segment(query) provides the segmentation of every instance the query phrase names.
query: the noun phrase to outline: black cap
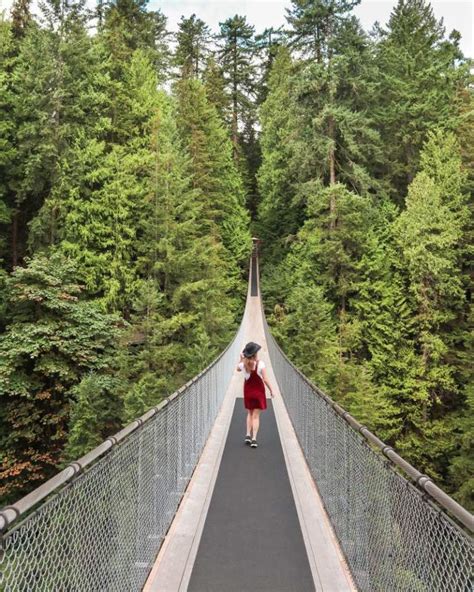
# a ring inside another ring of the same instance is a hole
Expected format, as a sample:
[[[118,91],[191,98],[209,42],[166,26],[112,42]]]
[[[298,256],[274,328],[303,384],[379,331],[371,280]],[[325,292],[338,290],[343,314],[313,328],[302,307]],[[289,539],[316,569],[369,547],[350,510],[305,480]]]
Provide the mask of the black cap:
[[[243,355],[247,358],[251,357],[258,352],[261,348],[261,346],[256,343],[252,342],[248,342],[250,343],[247,343],[243,351]]]

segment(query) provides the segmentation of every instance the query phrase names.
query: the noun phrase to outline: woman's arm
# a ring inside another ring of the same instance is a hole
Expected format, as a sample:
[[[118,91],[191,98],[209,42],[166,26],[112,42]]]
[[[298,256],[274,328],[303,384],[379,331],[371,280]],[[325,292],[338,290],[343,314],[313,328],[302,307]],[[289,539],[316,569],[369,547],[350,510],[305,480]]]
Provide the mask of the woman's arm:
[[[267,373],[265,368],[263,368],[262,371],[262,379],[265,384],[266,384],[270,391],[270,394],[273,399],[274,396],[273,389],[268,379]]]

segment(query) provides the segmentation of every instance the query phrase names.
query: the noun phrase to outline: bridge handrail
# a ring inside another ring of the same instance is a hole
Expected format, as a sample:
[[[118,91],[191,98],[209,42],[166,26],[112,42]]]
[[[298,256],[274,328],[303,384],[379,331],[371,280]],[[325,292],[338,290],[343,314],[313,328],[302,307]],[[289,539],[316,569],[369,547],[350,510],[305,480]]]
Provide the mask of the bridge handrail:
[[[417,470],[391,447],[381,440],[340,405],[334,401],[301,372],[289,359],[283,351],[271,332],[263,310],[263,301],[262,303],[262,312],[267,335],[270,335],[275,345],[286,361],[307,385],[327,402],[334,411],[355,430],[361,434],[365,439],[377,448],[396,466],[404,471],[417,486],[423,490],[441,506],[455,517],[468,529],[472,532],[474,531],[474,516],[465,508],[457,502],[433,482],[430,477]]]
[[[234,336],[226,347],[207,367],[154,407],[110,437],[86,454],[78,459],[69,463],[68,466],[34,490],[13,504],[0,508],[0,533],[4,533],[15,521],[47,497],[51,495],[80,474],[86,467],[90,467],[98,458],[102,456],[117,444],[147,422],[172,401],[187,391],[192,384],[196,382],[215,366],[233,344],[240,330],[240,325]]]

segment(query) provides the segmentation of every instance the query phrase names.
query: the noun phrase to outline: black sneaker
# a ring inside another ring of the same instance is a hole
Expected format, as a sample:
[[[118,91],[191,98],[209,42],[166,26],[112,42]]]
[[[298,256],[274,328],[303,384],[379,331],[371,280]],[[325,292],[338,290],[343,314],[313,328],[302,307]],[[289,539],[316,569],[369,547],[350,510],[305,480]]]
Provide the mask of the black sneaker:
[[[258,445],[256,440],[254,439],[252,439],[251,442],[250,446],[254,448],[256,448]]]
[[[252,441],[251,437],[250,436],[246,436],[245,439],[245,444],[249,444],[250,445]]]

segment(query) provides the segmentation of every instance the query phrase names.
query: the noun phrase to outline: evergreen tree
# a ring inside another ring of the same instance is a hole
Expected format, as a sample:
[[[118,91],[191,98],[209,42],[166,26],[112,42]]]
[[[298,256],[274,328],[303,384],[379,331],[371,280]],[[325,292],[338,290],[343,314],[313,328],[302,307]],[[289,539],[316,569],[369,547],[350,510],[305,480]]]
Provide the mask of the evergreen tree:
[[[335,54],[335,47],[341,27],[344,27],[348,14],[362,0],[292,0],[292,6],[287,11],[287,20],[291,27],[288,33],[290,39],[291,47],[299,51],[304,56],[311,60],[315,59],[318,65],[331,62]]]
[[[87,19],[81,3],[58,4],[52,3],[43,6],[47,27],[43,29],[34,26],[30,27],[21,42],[19,52],[11,77],[11,90],[16,99],[12,115],[16,132],[16,155],[10,172],[9,189],[10,206],[13,210],[12,233],[12,265],[19,263],[26,250],[27,236],[27,226],[40,209],[48,196],[58,201],[57,192],[62,180],[61,171],[67,158],[70,146],[79,129],[84,133],[94,135],[105,125],[102,113],[104,102],[100,57],[94,44],[88,36],[86,26]],[[52,208],[47,228],[43,229],[47,245],[56,241],[57,227],[57,209]]]
[[[374,104],[374,116],[383,139],[385,158],[380,174],[389,177],[393,186],[393,197],[399,204],[418,169],[419,154],[428,132],[441,124],[446,129],[455,129],[458,109],[455,100],[457,89],[465,77],[465,66],[460,67],[463,58],[458,46],[458,36],[454,32],[448,41],[444,39],[445,31],[443,24],[435,18],[431,5],[426,0],[399,0],[390,17],[386,30],[381,30],[376,51],[376,58],[378,66],[378,89]]]
[[[408,289],[413,298],[415,343],[417,358],[417,370],[411,385],[411,402],[406,406],[405,433],[397,445],[416,465],[423,468],[428,465],[431,473],[439,477],[447,472],[446,458],[452,453],[452,435],[449,430],[447,414],[463,406],[465,398],[463,387],[457,379],[463,363],[453,354],[465,340],[465,290],[463,285],[462,266],[464,235],[468,220],[465,190],[466,179],[461,170],[461,160],[454,136],[439,133],[430,134],[421,157],[421,169],[410,186],[405,208],[395,224],[396,239],[403,257],[402,261],[407,273]]]
[[[207,61],[205,70],[203,74],[203,80],[208,100],[216,109],[222,121],[225,122],[230,128],[230,105],[229,98],[225,90],[225,79],[221,68],[218,64],[213,56],[210,56]]]
[[[54,243],[59,250],[77,262],[89,293],[100,298],[109,310],[120,310],[126,315],[135,296],[137,233],[146,191],[143,172],[148,170],[151,155],[148,145],[152,123],[157,103],[156,82],[157,78],[152,65],[143,51],[137,49],[124,69],[122,88],[122,99],[121,136],[127,142],[122,145],[115,144],[109,147],[106,142],[79,134],[70,151],[69,158],[63,162],[61,183],[46,201],[32,228],[35,237],[41,242],[41,233],[50,227],[53,215],[60,220]]]
[[[89,371],[80,382],[72,387],[70,391],[71,397],[67,442],[62,457],[61,466],[65,466],[70,462],[79,458],[103,442],[106,438],[120,430],[123,411],[123,401],[118,395],[122,386],[121,382],[118,376],[118,371],[107,372]]]
[[[101,29],[101,35],[112,56],[112,78],[116,81],[120,81],[121,66],[127,63],[135,50],[140,49],[145,53],[154,66],[157,75],[163,80],[169,61],[169,51],[167,43],[168,35],[166,28],[166,17],[159,11],[147,11],[148,0],[114,0],[106,5],[103,17],[103,25]]]
[[[1,231],[0,238],[0,261],[8,256],[7,235],[11,220],[11,199],[9,193],[9,176],[15,158],[14,123],[10,115],[14,104],[14,99],[9,80],[9,72],[12,66],[14,41],[12,29],[7,21],[0,20],[0,227]]]
[[[277,29],[272,27],[264,30],[260,35],[255,35],[255,41],[256,47],[260,55],[261,67],[260,65],[261,75],[259,81],[257,95],[257,104],[259,105],[263,103],[267,97],[269,76],[278,53],[279,49],[284,46],[282,26]]]
[[[234,326],[235,302],[230,292],[226,254],[212,228],[216,224],[209,220],[192,162],[184,155],[174,119],[174,113],[169,101],[162,95],[153,127],[153,159],[150,165],[146,203],[141,222],[139,256],[139,269],[142,285],[135,303],[132,317],[133,335],[130,339],[123,365],[130,387],[125,397],[125,420],[129,420],[158,402],[162,396],[169,394],[207,364],[229,339],[229,332]],[[190,80],[185,83],[203,90],[199,82]]]
[[[245,17],[236,15],[220,24],[220,33],[217,38],[221,41],[221,48],[218,53],[226,85],[231,101],[231,135],[233,146],[234,159],[238,160],[239,152],[239,124],[242,128],[248,119],[253,120],[255,89],[255,78],[256,70],[253,60],[253,43],[254,27],[248,24]]]
[[[103,313],[96,304],[83,299],[83,290],[77,282],[77,271],[71,263],[59,256],[48,258],[38,256],[28,262],[27,267],[18,267],[7,280],[8,307],[6,332],[0,337],[0,390],[3,398],[0,415],[0,447],[3,453],[2,487],[1,494],[5,500],[14,500],[53,475],[61,459],[67,439],[72,390],[90,371],[105,375],[109,374],[114,365],[113,358],[120,324],[119,319]],[[106,426],[113,431],[118,430],[120,416],[113,417],[112,409],[103,406],[104,416],[97,416],[98,423],[106,416],[108,423],[100,428],[104,434]]]
[[[30,8],[31,0],[14,0],[11,10],[11,23],[13,34],[16,39],[19,39],[23,37],[27,28],[32,22],[32,18]]]
[[[177,40],[177,46],[174,61],[181,71],[181,76],[185,77],[188,76],[196,78],[200,78],[204,69],[205,64],[210,52],[209,48],[210,38],[210,28],[194,14],[187,19],[183,17],[178,25]]]
[[[183,80],[177,85],[178,107],[178,123],[184,143],[191,157],[191,168],[193,176],[193,187],[200,190],[203,201],[203,218],[200,224],[212,234],[214,228],[218,233],[227,251],[227,258],[234,263],[229,270],[234,279],[240,275],[237,267],[246,265],[250,247],[249,220],[244,204],[245,197],[239,173],[232,159],[232,149],[225,129],[220,121],[215,108],[207,100],[204,87],[198,80]]]
[[[314,38],[308,37],[306,53],[316,59],[301,62],[301,72],[295,80],[295,98],[298,107],[296,124],[299,131],[298,141],[295,145],[295,158],[299,165],[302,182],[316,178],[329,186],[339,182],[361,194],[380,191],[381,187],[371,173],[372,163],[381,158],[379,138],[363,100],[369,95],[367,79],[371,69],[371,54],[368,41],[357,20],[346,15],[347,3],[331,3],[329,25],[326,12],[317,10],[321,2],[314,0],[306,9],[314,22],[313,27],[326,31],[324,38],[313,48]],[[298,39],[298,47],[303,47],[305,26],[302,33],[297,27],[294,32]],[[295,23],[296,28],[304,17],[304,12]],[[331,207],[334,212],[337,203],[332,202]]]
[[[257,175],[261,200],[258,207],[258,235],[263,241],[264,254],[266,261],[277,262],[285,257],[287,238],[295,234],[303,222],[304,218],[301,209],[296,208],[293,200],[295,196],[297,178],[295,170],[291,169],[293,127],[292,83],[293,65],[289,51],[282,47],[278,52],[269,79],[269,92],[266,100],[260,108],[260,118],[262,129],[260,140],[262,151],[262,162]]]

